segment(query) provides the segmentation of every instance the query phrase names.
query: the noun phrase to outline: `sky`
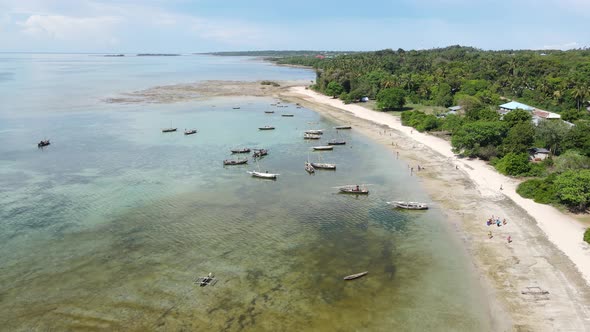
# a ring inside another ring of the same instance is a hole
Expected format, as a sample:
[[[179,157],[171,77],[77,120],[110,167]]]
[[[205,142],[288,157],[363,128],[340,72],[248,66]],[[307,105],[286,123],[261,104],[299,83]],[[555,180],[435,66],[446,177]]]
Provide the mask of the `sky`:
[[[365,51],[389,48],[424,49],[454,45],[472,46],[483,49],[564,49],[590,47],[590,0],[342,0],[112,0],[0,0],[0,52],[75,52],[118,53],[153,52],[178,53],[248,50],[336,50]]]

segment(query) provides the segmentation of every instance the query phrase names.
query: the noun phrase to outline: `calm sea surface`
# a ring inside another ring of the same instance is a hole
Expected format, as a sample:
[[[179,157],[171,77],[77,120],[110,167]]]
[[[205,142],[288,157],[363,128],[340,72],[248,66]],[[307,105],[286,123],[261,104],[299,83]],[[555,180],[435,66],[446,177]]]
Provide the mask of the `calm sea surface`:
[[[415,213],[392,210],[384,202],[397,199],[430,200],[414,178],[407,175],[407,165],[394,157],[391,151],[352,131],[335,132],[334,124],[308,109],[274,108],[268,98],[217,98],[204,101],[163,105],[120,105],[101,102],[105,97],[158,85],[204,80],[313,79],[315,74],[306,70],[272,66],[249,58],[196,56],[108,58],[88,55],[40,55],[0,54],[0,293],[0,330],[13,331],[49,330],[270,331],[480,331],[489,329],[485,300],[468,261],[437,208]],[[229,149],[242,146],[267,148],[271,152],[258,163],[224,168],[221,161],[230,157]],[[348,144],[320,154],[310,148],[323,142],[304,142],[301,131],[314,127],[326,129],[325,138],[344,138]],[[371,183],[368,198],[337,194],[337,185]],[[310,177],[302,166],[307,159],[338,163],[338,171],[318,171]],[[276,182],[252,178],[245,172],[258,168],[281,174]],[[219,280],[215,286],[199,287],[193,280],[212,271]],[[347,283],[341,277],[366,270],[370,275]],[[37,150],[37,140],[51,138],[51,146]],[[161,134],[161,127],[179,127],[178,133]],[[198,128],[197,135],[183,136],[183,128]],[[276,131],[258,131],[258,126],[275,125]],[[280,117],[281,113],[294,113],[294,118]]]

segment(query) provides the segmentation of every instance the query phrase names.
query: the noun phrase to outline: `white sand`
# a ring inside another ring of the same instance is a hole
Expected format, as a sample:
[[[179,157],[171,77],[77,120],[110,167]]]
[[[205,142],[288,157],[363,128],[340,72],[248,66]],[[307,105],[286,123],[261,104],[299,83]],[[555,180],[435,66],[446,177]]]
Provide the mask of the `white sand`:
[[[479,160],[458,159],[452,151],[450,143],[440,138],[418,132],[410,127],[402,126],[400,119],[386,113],[376,112],[355,104],[344,104],[340,100],[325,96],[300,86],[291,88],[290,92],[298,94],[314,100],[316,102],[324,104],[350,112],[356,117],[389,127],[403,133],[415,141],[425,145],[440,154],[449,158],[449,162],[455,163],[468,174],[470,178],[477,186],[478,191],[485,197],[493,197],[499,195],[504,195],[512,200],[534,218],[549,240],[573,262],[588,284],[590,284],[590,246],[582,240],[585,228],[579,221],[567,215],[548,205],[536,203],[532,200],[523,198],[516,192],[516,187],[520,182],[497,172],[483,161]],[[499,190],[501,185],[504,190]]]

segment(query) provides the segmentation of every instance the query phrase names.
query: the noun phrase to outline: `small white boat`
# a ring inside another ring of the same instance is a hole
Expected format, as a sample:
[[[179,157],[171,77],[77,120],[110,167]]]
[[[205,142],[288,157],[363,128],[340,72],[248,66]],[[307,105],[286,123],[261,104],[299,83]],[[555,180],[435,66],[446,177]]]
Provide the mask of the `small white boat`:
[[[330,145],[326,145],[328,146],[317,146],[313,147],[313,150],[318,151],[322,151],[333,150],[334,146]]]
[[[336,164],[326,163],[313,163],[312,161],[311,165],[315,168],[322,169],[328,169],[335,170],[336,168]]]
[[[414,210],[426,210],[430,207],[425,203],[416,202],[400,201],[393,201],[391,202],[387,202],[387,204],[392,205],[395,207],[403,209]]]
[[[364,271],[359,273],[347,276],[342,279],[346,280],[353,280],[364,276],[368,274],[368,271]]]
[[[262,127],[257,128],[260,130],[273,130],[276,128],[273,126],[267,126],[269,125]]]
[[[307,134],[311,134],[322,135],[323,133],[323,129],[316,129],[312,130],[306,130],[305,133]]]
[[[305,133],[304,135],[304,139],[320,139],[321,137],[321,135],[315,134],[311,134]]]
[[[307,162],[305,162],[305,169],[309,174],[310,172],[310,174],[315,172],[315,170],[311,163]]]
[[[248,171],[248,173],[255,177],[267,179],[277,179],[277,176],[280,174],[268,173],[268,171],[264,172],[254,171]]]

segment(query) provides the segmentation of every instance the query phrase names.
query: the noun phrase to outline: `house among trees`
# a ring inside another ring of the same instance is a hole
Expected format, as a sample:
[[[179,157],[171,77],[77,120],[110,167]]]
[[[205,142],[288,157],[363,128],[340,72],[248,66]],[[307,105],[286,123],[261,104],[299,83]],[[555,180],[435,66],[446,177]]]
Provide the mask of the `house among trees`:
[[[544,160],[549,156],[550,152],[550,151],[544,148],[530,148],[529,151],[530,156],[533,161],[540,161]]]
[[[559,114],[546,111],[524,104],[514,101],[512,101],[507,103],[500,105],[500,110],[498,111],[502,116],[516,109],[524,110],[530,112],[532,117],[532,122],[537,126],[541,120],[550,120],[561,119],[561,115]]]

